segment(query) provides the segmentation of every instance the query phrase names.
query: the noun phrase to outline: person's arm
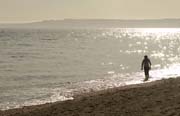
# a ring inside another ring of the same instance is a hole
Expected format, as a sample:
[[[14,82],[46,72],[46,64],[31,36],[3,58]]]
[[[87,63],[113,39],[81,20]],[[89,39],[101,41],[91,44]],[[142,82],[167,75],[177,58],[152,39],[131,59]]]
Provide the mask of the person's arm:
[[[151,61],[149,59],[150,68],[151,70]]]
[[[141,70],[143,70],[144,60],[143,60],[141,64]]]

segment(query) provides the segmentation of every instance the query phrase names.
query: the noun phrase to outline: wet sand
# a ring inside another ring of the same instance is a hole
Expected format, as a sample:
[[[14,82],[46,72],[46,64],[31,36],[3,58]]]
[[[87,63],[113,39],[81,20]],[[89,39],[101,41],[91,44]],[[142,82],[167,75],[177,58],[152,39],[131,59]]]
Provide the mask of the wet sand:
[[[76,96],[74,100],[41,105],[25,107],[23,108],[4,111],[0,111],[0,116],[180,116],[180,77],[175,79],[170,79],[141,84],[122,87],[107,90],[80,95]]]

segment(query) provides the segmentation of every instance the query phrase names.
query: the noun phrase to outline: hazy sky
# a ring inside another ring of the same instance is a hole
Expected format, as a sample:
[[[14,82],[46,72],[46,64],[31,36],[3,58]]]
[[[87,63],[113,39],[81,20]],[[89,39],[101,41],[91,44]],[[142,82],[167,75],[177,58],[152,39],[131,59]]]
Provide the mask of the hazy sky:
[[[86,18],[115,19],[138,19],[171,18],[180,18],[180,0],[0,0],[0,23],[5,22],[27,22],[44,20],[55,19],[73,18],[77,19],[82,18]]]

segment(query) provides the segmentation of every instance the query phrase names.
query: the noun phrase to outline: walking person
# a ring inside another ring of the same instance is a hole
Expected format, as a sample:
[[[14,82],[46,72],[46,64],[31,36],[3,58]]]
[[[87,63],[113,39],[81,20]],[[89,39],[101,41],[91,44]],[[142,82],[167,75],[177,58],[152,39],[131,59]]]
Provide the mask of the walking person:
[[[151,68],[151,62],[147,55],[145,55],[141,65],[141,70],[143,70],[144,68],[145,77],[144,81],[147,81],[149,78],[149,71]]]

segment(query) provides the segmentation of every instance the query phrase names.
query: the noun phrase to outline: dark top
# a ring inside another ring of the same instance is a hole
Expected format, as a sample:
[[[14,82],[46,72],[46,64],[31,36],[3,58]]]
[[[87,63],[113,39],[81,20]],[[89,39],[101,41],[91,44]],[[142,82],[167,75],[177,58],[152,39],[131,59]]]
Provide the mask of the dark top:
[[[150,68],[151,66],[151,62],[148,58],[144,58],[146,59],[143,59],[141,66],[142,69],[143,67],[146,68]]]

